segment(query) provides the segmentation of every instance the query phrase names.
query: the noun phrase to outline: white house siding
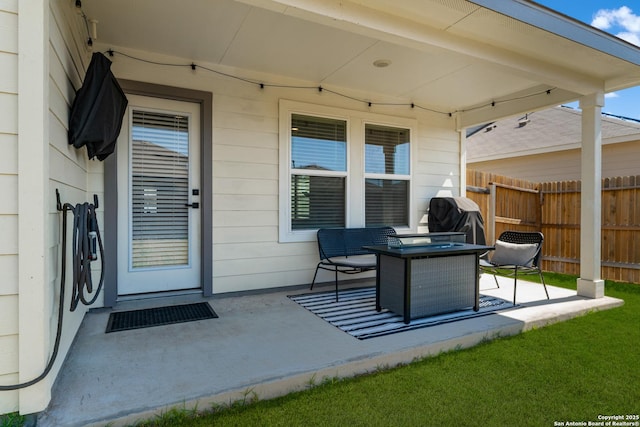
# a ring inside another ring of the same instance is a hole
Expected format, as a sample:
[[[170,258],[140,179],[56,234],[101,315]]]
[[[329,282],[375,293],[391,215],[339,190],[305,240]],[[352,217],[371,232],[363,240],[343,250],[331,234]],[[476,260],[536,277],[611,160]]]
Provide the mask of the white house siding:
[[[495,173],[500,175],[523,179],[535,182],[545,182],[580,179],[580,150],[565,151],[541,154],[480,162],[467,163],[468,169]]]
[[[407,107],[367,108],[365,104],[315,90],[288,89],[267,87],[261,90],[258,86],[214,74],[205,70],[159,66],[132,60],[116,53],[111,67],[118,78],[213,92],[213,292],[220,293],[310,283],[318,258],[316,242],[279,243],[279,100],[283,99],[343,109],[386,114],[417,120],[418,128],[413,141],[419,146],[414,152],[417,157],[413,174],[413,228],[417,229],[418,223],[426,211],[428,199],[438,194],[459,194],[459,142],[452,118],[411,109]],[[272,83],[312,86],[318,82],[290,81],[277,76],[259,75],[240,70],[223,70],[229,73]],[[191,63],[191,58],[169,58],[144,52],[126,50],[129,55],[166,63]],[[102,46],[101,50],[112,48],[118,51],[117,46]],[[213,64],[198,64],[215,69]]]
[[[56,209],[55,189],[60,189],[63,201],[76,202],[87,200],[89,177],[86,153],[70,148],[67,143],[68,112],[76,89],[80,86],[91,52],[84,48],[84,40],[78,16],[71,7],[73,3],[51,0],[49,12],[49,54],[48,58],[49,80],[45,83],[48,93],[41,96],[49,101],[48,128],[43,130],[49,142],[43,141],[44,158],[49,162],[49,191],[44,201],[47,214],[45,225],[45,268],[42,289],[37,292],[44,296],[45,306],[25,315],[19,312],[18,232],[19,227],[18,206],[19,165],[18,158],[18,145],[20,140],[18,116],[19,101],[18,80],[19,69],[18,54],[18,1],[0,1],[0,112],[0,144],[3,154],[0,158],[0,191],[4,198],[0,206],[0,228],[3,236],[0,240],[0,268],[3,278],[0,284],[0,384],[10,384],[29,380],[40,373],[18,375],[22,366],[33,366],[35,360],[41,373],[44,366],[38,352],[19,351],[20,347],[34,348],[43,345],[47,360],[56,335],[60,273],[60,245],[61,215]],[[0,392],[0,414],[15,411],[30,413],[45,409],[50,397],[50,388],[83,317],[83,309],[70,314],[68,301],[65,305],[63,337],[56,364],[48,377],[36,386],[18,391]],[[20,325],[19,319],[32,318],[34,323],[46,325],[45,329]],[[43,212],[42,200],[30,200],[35,212]],[[64,293],[69,296],[72,289],[68,285]],[[33,126],[44,125],[34,122]]]
[[[614,144],[604,144],[602,150],[602,177],[608,177],[629,176],[640,175],[640,141],[627,142]]]
[[[0,270],[2,277],[0,284],[0,384],[18,381],[18,361],[18,225],[18,105],[18,8],[17,1],[0,1],[0,112],[0,149],[3,153],[0,157],[0,193],[2,197],[0,204],[0,228],[2,235],[0,242]],[[16,410],[18,403],[18,392],[0,392],[0,414]]]
[[[48,245],[48,282],[45,287],[51,292],[50,339],[52,344],[56,332],[61,269],[60,265],[61,247],[61,228],[62,214],[56,210],[55,190],[58,189],[63,203],[67,202],[73,205],[92,200],[93,193],[102,193],[102,185],[90,179],[93,164],[88,159],[85,149],[78,150],[68,144],[67,133],[70,107],[75,96],[75,92],[80,86],[92,53],[86,45],[86,32],[83,22],[73,7],[73,2],[50,0],[49,44],[49,120],[48,124],[49,142],[49,153]],[[69,312],[71,289],[71,261],[68,256],[66,286],[65,290],[64,323],[61,342],[57,361],[49,378],[55,378],[79,327],[87,308],[81,304],[75,312]],[[23,410],[29,403],[21,401],[21,411],[28,412],[43,410],[46,406]],[[69,225],[67,241],[71,242],[72,215],[66,214]],[[94,263],[94,269],[100,264]]]
[[[468,163],[469,169],[494,173],[535,182],[546,182],[572,180],[581,180],[581,158],[579,149],[561,151],[481,162]],[[620,143],[602,144],[602,178],[640,175],[640,140]]]

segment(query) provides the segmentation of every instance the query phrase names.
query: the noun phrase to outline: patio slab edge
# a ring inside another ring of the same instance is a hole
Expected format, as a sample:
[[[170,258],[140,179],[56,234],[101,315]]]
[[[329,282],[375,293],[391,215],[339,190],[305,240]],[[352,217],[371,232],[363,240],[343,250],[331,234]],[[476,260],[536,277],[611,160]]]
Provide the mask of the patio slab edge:
[[[624,306],[624,300],[607,296],[596,299],[582,297],[578,297],[574,298],[569,301],[556,303],[552,305],[546,305],[531,307],[528,306],[521,319],[518,312],[514,312],[514,318],[519,318],[524,324],[522,331],[526,331],[539,328],[566,321],[575,318],[583,316],[593,312],[602,311]]]

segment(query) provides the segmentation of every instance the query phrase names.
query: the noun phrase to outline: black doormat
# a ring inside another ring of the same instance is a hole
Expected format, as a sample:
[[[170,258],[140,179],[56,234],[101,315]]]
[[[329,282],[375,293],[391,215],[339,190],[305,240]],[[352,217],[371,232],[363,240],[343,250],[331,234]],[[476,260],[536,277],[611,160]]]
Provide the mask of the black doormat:
[[[110,314],[106,330],[106,333],[127,330],[179,323],[215,318],[217,318],[217,315],[208,303],[207,302],[197,303],[153,308],[119,312],[114,312]]]

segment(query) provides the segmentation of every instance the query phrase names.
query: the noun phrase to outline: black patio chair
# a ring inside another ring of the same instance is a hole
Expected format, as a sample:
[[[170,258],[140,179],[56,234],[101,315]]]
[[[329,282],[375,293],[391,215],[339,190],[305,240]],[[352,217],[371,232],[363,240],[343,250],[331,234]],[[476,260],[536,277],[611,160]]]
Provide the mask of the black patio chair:
[[[505,231],[499,237],[495,244],[495,249],[489,260],[481,259],[479,265],[482,272],[485,272],[493,275],[497,286],[499,285],[496,274],[504,274],[514,277],[514,298],[513,303],[516,304],[516,292],[518,275],[535,274],[539,275],[548,300],[549,296],[540,266],[540,261],[544,239],[543,233],[537,232]]]
[[[382,227],[350,228],[333,228],[319,229],[317,233],[317,240],[320,260],[316,268],[311,287],[313,289],[319,269],[333,271],[335,275],[335,285],[336,301],[339,301],[338,286],[338,273],[351,274],[361,273],[376,269],[376,256],[362,247],[369,246],[387,245],[389,236],[396,233],[393,227]]]

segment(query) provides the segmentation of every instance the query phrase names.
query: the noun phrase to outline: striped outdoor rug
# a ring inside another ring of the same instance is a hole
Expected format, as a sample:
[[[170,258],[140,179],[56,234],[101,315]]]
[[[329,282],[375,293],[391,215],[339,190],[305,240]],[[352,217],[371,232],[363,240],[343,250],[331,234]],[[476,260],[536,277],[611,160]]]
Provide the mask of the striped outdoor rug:
[[[408,325],[404,323],[403,317],[385,309],[377,313],[375,307],[375,287],[342,290],[340,293],[339,302],[335,302],[335,291],[288,296],[289,298],[336,327],[361,340],[427,327],[490,314],[500,310],[517,307],[510,302],[499,298],[480,295],[480,309],[477,313],[471,308],[461,311],[412,320]]]

